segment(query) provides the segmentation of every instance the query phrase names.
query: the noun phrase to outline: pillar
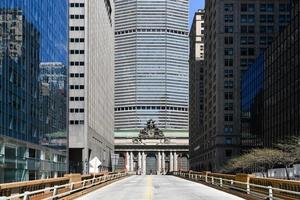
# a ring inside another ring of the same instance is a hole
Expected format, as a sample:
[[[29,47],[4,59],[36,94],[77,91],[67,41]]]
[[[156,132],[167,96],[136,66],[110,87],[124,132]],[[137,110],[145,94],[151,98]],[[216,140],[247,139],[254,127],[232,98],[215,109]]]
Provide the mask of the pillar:
[[[130,155],[130,171],[134,171],[133,166],[133,153],[131,150]]]
[[[171,173],[173,171],[174,161],[173,163],[174,159],[173,157],[173,153],[174,152],[170,151],[170,169],[169,169]]]
[[[162,152],[162,174],[165,174],[165,152]]]
[[[178,156],[176,152],[174,152],[174,171],[178,171]]]
[[[130,171],[130,167],[129,156],[129,152],[126,152],[126,157],[125,155],[126,159],[125,157],[126,161],[125,166],[127,171]]]
[[[142,167],[142,174],[145,175],[146,173],[146,157],[145,152],[142,152],[142,164],[143,162]]]
[[[158,163],[157,168],[157,174],[160,175],[161,173],[161,167],[162,169],[161,164],[161,154],[159,151],[157,154],[157,159]]]
[[[142,163],[141,152],[138,152],[138,174],[142,173],[141,172],[142,166],[141,165]]]

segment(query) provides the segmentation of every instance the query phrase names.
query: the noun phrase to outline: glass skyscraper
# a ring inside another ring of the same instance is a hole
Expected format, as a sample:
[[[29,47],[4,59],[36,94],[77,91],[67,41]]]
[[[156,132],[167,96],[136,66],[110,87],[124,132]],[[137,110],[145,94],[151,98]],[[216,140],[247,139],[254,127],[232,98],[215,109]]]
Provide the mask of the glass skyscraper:
[[[66,95],[65,91],[55,90],[45,90],[45,86],[47,86],[46,79],[40,79],[40,64],[43,62],[61,62],[65,67],[68,59],[67,52],[68,14],[67,10],[68,0],[37,0],[33,1],[15,0],[0,0],[0,99],[0,182],[6,182],[30,180],[44,178],[62,176],[66,171],[66,146],[67,138],[65,118],[66,108],[65,104],[66,100]],[[60,97],[60,101],[59,105],[48,100],[50,96]],[[59,123],[52,123],[59,112],[61,114]],[[49,114],[50,109],[54,115]]]
[[[163,0],[115,0],[116,13],[115,18],[115,122],[115,130],[140,129],[144,127],[147,120],[151,119],[155,120],[159,128],[163,129],[188,130],[188,54],[189,50],[188,37],[188,0],[179,0],[175,1]]]

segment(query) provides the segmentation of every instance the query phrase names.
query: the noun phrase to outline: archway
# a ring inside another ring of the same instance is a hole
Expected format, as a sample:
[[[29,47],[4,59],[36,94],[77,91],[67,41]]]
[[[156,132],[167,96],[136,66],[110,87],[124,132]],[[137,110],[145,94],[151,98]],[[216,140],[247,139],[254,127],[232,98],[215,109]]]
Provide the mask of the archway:
[[[146,159],[146,174],[148,175],[153,174],[157,174],[157,162],[156,155],[153,153],[148,153]]]

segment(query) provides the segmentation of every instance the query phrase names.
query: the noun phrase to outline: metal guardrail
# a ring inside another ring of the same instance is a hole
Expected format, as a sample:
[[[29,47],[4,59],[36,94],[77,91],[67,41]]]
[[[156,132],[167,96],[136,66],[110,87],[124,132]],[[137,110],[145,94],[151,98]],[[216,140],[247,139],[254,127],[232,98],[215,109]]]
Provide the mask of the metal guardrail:
[[[20,194],[13,195],[8,197],[0,197],[0,200],[14,200],[16,199],[29,200],[35,196],[44,194],[48,197],[43,198],[39,198],[39,199],[52,200],[57,199],[61,197],[67,196],[73,193],[89,188],[108,181],[118,179],[122,177],[124,177],[132,174],[129,172],[123,172],[125,173],[120,173],[102,176],[84,180],[82,181],[75,182],[62,185],[58,185],[53,187],[50,187],[34,191],[27,192]]]
[[[266,186],[254,184],[248,182],[244,182],[236,181],[232,179],[221,178],[207,175],[195,174],[183,172],[173,172],[173,175],[186,178],[197,181],[202,181],[213,185],[216,186],[229,189],[234,189],[245,193],[246,194],[251,195],[255,197],[263,199],[276,200],[282,200],[293,199],[297,200],[300,199],[300,192],[282,189],[270,186]]]

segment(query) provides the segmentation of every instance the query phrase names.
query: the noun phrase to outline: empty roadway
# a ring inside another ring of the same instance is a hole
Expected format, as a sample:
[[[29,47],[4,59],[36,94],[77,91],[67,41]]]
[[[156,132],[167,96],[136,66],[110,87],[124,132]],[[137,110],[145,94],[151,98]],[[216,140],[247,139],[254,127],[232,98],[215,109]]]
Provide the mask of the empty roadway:
[[[79,198],[83,200],[170,200],[236,200],[241,200],[243,199],[232,195],[201,184],[182,179],[177,177],[171,176],[148,176],[132,176],[113,183],[88,194]]]

